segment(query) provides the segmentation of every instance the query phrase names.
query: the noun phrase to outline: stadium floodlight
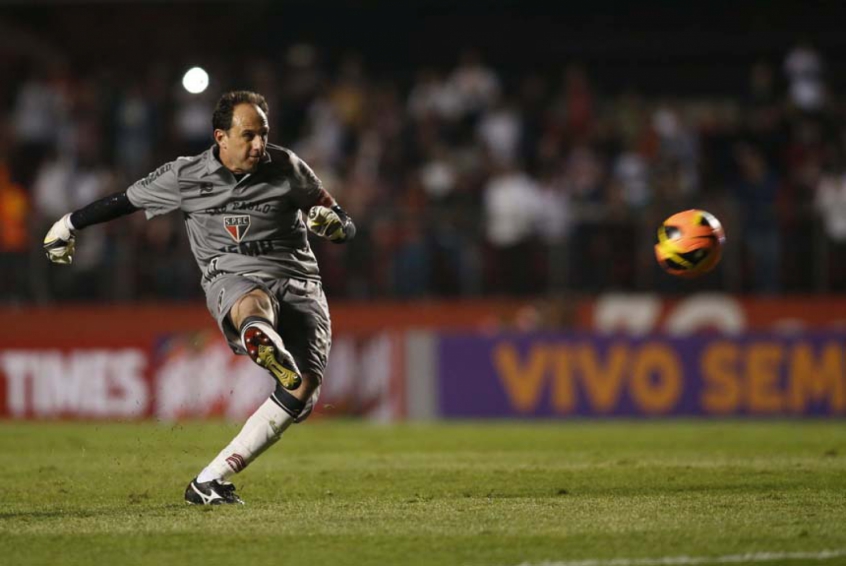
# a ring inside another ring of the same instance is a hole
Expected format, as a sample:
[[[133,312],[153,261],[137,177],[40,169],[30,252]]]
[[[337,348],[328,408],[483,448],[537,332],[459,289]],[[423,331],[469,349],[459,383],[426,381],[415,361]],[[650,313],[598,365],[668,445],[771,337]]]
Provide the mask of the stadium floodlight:
[[[182,81],[182,84],[186,91],[192,94],[198,94],[204,92],[208,86],[209,82],[209,77],[207,72],[201,67],[193,67],[184,74]]]

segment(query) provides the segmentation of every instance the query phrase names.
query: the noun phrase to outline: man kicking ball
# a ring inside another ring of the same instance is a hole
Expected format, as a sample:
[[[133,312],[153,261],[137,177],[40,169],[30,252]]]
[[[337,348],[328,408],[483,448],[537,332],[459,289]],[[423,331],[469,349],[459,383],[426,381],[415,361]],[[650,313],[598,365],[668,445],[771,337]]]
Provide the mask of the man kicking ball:
[[[275,381],[275,391],[247,420],[239,434],[189,483],[184,500],[193,504],[243,504],[228,478],[241,470],[277,441],[291,423],[304,421],[316,403],[331,344],[331,323],[316,259],[309,245],[306,229],[337,244],[351,240],[356,232],[353,222],[327,191],[308,166],[291,151],[268,143],[268,106],[263,96],[247,90],[225,93],[216,105],[212,119],[215,145],[197,156],[177,158],[121,192],[107,196],[61,218],[52,226],[43,243],[49,260],[61,264],[71,264],[77,231],[143,209],[149,218],[178,210],[183,213],[191,248],[201,271],[208,307],[236,355],[244,354],[269,371]],[[305,224],[300,211],[308,213]]]

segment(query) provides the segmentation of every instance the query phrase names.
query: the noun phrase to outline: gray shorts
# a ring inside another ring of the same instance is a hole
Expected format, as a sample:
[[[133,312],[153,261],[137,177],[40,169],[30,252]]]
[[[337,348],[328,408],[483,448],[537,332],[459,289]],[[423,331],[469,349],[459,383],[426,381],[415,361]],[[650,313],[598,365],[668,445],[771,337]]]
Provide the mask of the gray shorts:
[[[240,332],[233,325],[228,315],[235,303],[247,293],[257,288],[265,291],[271,299],[276,316],[276,329],[301,371],[313,375],[322,381],[331,345],[331,321],[325,295],[319,281],[291,279],[264,279],[232,274],[227,274],[215,279],[207,291],[207,307],[215,319],[233,351],[237,354],[246,354],[240,342]]]

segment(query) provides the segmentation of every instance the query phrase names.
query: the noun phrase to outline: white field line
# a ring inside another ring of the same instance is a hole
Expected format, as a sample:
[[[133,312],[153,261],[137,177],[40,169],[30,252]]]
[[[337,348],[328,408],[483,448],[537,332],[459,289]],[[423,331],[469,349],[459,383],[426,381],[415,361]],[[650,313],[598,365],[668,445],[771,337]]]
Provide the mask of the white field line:
[[[828,550],[816,552],[761,552],[707,557],[703,556],[697,557],[684,556],[649,558],[584,559],[586,560],[563,561],[523,562],[517,566],[682,566],[699,565],[759,563],[788,560],[810,560],[821,561],[846,556],[846,549]]]

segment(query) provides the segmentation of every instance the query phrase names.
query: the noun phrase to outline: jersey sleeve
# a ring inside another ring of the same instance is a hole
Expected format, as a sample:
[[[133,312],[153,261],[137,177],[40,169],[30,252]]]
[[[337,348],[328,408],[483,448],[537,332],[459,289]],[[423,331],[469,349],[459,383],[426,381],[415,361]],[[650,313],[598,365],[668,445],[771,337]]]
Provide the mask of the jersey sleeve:
[[[138,208],[144,209],[147,219],[157,216],[166,214],[179,208],[181,204],[181,196],[176,165],[175,161],[163,165],[146,177],[138,181],[128,188],[126,192],[129,201]]]
[[[325,190],[321,181],[307,164],[295,154],[291,151],[290,155],[292,170],[292,196],[300,208],[306,209],[319,204],[330,206],[326,203],[333,200],[327,191]]]

